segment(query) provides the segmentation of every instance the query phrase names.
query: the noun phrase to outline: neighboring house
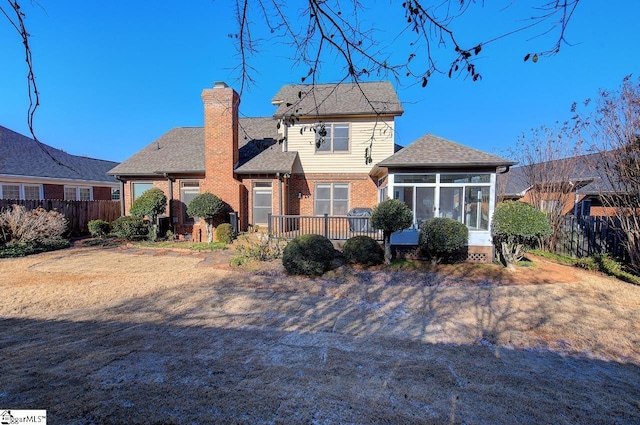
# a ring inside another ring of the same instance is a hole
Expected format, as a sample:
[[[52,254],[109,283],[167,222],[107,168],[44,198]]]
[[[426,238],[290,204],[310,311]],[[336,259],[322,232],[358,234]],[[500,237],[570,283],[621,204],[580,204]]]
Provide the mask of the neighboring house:
[[[509,173],[498,176],[498,200],[518,200],[532,204],[544,211],[552,211],[557,207],[561,209],[563,215],[587,216],[605,216],[614,215],[614,211],[603,205],[601,198],[602,194],[614,192],[609,184],[608,179],[601,176],[602,168],[599,164],[605,158],[599,153],[594,153],[531,165],[513,167]],[[541,176],[533,182],[531,176]],[[531,169],[537,167],[536,171]]]
[[[0,126],[0,199],[22,200],[26,199],[45,200],[118,200],[120,195],[120,183],[106,172],[119,163],[72,155]]]
[[[353,84],[286,85],[273,97],[272,104],[277,108],[272,118],[238,118],[239,95],[223,82],[201,92],[204,105],[204,127],[175,128],[108,172],[124,183],[122,203],[127,214],[135,198],[152,186],[161,188],[170,200],[168,213],[176,233],[200,235],[200,224],[186,215],[186,206],[198,193],[209,192],[216,194],[238,213],[240,229],[267,224],[267,215],[344,216],[353,208],[371,208],[389,195],[402,200],[415,212],[415,229],[424,219],[434,216],[449,216],[468,224],[471,233],[469,252],[475,252],[491,261],[490,218],[494,209],[496,173],[507,169],[513,162],[428,134],[403,149],[394,143],[395,119],[404,112],[393,86],[387,82]]]

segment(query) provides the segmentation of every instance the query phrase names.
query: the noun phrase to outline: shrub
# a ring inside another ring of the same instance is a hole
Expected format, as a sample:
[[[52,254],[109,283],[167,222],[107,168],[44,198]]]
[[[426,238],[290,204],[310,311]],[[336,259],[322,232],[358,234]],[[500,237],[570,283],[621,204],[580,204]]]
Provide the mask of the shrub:
[[[234,233],[231,224],[227,223],[221,223],[216,229],[216,240],[223,243],[228,244],[232,243],[234,238]]]
[[[423,253],[430,257],[433,265],[441,262],[445,257],[462,248],[468,243],[468,229],[466,225],[454,219],[443,217],[434,217],[423,222],[420,228],[419,237],[419,246]]]
[[[332,262],[334,257],[334,249],[332,243],[326,238],[320,235],[308,234],[297,237],[290,241],[283,251],[283,264],[285,269],[289,274],[312,275],[321,275],[325,272],[331,269]]]
[[[67,229],[67,220],[62,214],[54,210],[50,211],[40,208],[28,211],[23,206],[13,205],[11,209],[4,210],[0,214],[0,245],[9,245],[18,243],[29,244],[44,244],[49,242],[63,240],[63,235]]]
[[[373,210],[371,218],[372,227],[382,230],[383,234],[385,249],[384,259],[386,264],[391,264],[392,259],[390,238],[392,233],[401,230],[408,228],[413,224],[413,213],[409,207],[399,200],[393,199],[388,199],[378,204]]]
[[[67,248],[71,245],[68,239],[61,239],[59,240],[55,240],[39,243],[27,243],[17,242],[4,247],[0,247],[0,258],[8,258],[21,257],[29,255],[61,249]]]
[[[121,216],[112,223],[112,231],[117,237],[129,240],[135,240],[147,237],[149,229],[143,218],[132,216]]]
[[[146,216],[149,217],[149,228],[148,235],[151,240],[156,240],[158,232],[157,216],[165,213],[167,204],[167,199],[162,190],[158,188],[151,188],[145,192],[135,200],[131,208],[130,212],[132,216],[143,218]]]
[[[513,201],[506,201],[499,205],[495,210],[493,217],[492,235],[500,253],[501,259],[508,269],[515,269],[515,265],[522,259],[527,248],[540,238],[551,234],[552,229],[545,215],[542,211],[536,209],[531,205],[523,202]]]
[[[258,233],[257,241],[254,242],[249,240],[249,238],[245,236],[241,242],[237,246],[236,250],[238,254],[237,261],[241,262],[240,258],[261,261],[270,261],[282,257],[283,248],[286,244],[286,240],[265,236],[260,236],[264,234]]]
[[[195,197],[189,204],[187,208],[187,214],[192,217],[199,217],[205,220],[207,236],[207,243],[213,243],[213,228],[212,219],[218,216],[225,211],[226,206],[224,202],[217,196],[207,192],[205,192]]]
[[[384,261],[384,252],[379,243],[369,236],[360,235],[348,239],[344,245],[343,250],[343,256],[348,263],[354,264],[358,264],[366,266],[372,266],[382,264]]]
[[[92,220],[88,222],[88,229],[90,233],[93,237],[103,238],[107,236],[110,230],[110,226],[108,222],[103,220],[99,219],[97,220]]]

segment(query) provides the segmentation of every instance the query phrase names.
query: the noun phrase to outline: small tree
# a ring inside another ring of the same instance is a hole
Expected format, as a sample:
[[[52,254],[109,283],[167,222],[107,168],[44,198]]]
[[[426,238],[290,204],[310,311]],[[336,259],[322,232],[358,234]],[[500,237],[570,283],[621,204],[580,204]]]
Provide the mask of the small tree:
[[[464,247],[468,242],[468,229],[466,225],[456,220],[445,217],[435,217],[424,221],[420,228],[419,243],[421,250],[429,256],[433,265],[438,264],[442,261],[444,257]]]
[[[552,229],[544,213],[531,205],[526,203],[515,201],[506,201],[498,206],[495,210],[493,217],[493,223],[492,234],[495,244],[498,246],[502,261],[508,269],[515,270],[515,266],[523,257],[527,247],[540,238],[548,235],[552,233]]]
[[[383,235],[385,250],[385,263],[390,265],[392,260],[390,239],[392,233],[401,230],[409,228],[413,222],[413,214],[411,210],[408,206],[399,200],[395,199],[388,199],[378,204],[373,210],[371,218],[372,225],[375,229],[379,229],[383,231]]]
[[[131,215],[137,217],[149,217],[149,238],[152,240],[156,240],[158,233],[158,223],[157,221],[158,215],[166,213],[167,199],[162,190],[158,188],[151,188],[143,193],[143,194],[134,201],[130,211]]]
[[[219,197],[208,192],[205,192],[195,197],[189,204],[187,208],[187,215],[194,217],[199,217],[205,221],[207,237],[207,242],[212,244],[213,238],[213,219],[217,217],[225,211],[225,204]]]

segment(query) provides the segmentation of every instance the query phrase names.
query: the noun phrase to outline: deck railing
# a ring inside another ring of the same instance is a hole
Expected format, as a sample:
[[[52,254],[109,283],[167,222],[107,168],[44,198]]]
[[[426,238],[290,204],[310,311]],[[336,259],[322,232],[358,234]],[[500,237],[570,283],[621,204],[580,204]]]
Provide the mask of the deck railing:
[[[270,236],[290,239],[305,234],[316,234],[324,236],[331,240],[346,240],[354,236],[365,235],[379,241],[383,239],[381,232],[372,228],[370,219],[369,217],[349,216],[330,216],[327,214],[320,216],[278,215],[268,215],[268,232]]]

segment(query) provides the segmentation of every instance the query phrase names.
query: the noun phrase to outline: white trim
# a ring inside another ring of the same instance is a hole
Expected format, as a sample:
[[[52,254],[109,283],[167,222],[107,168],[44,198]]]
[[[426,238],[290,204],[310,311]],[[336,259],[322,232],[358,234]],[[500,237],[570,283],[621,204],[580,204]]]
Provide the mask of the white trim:
[[[37,200],[43,200],[43,187],[41,184],[33,183],[27,183],[8,181],[2,180],[0,183],[0,199],[4,199],[4,195],[2,187],[4,185],[11,185],[18,186],[19,190],[19,200],[25,200],[25,186],[33,187],[37,186],[39,192]]]
[[[88,189],[89,191],[89,200],[93,201],[94,199],[93,188],[92,186],[77,185],[65,185],[63,189],[63,194],[64,200],[68,200],[66,194],[67,189],[75,189],[76,195],[76,199],[74,200],[81,200],[80,194],[80,190],[83,189]]]
[[[14,183],[39,184],[77,185],[88,186],[98,186],[119,187],[119,182],[96,181],[90,180],[70,179],[39,177],[15,175],[0,174],[0,180]]]

